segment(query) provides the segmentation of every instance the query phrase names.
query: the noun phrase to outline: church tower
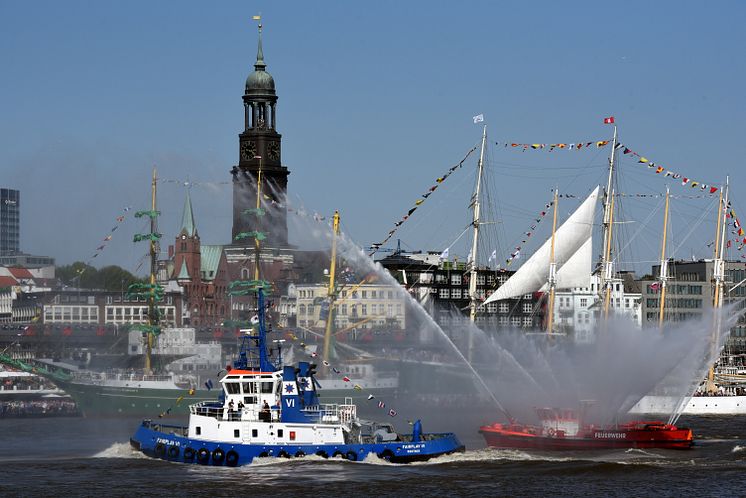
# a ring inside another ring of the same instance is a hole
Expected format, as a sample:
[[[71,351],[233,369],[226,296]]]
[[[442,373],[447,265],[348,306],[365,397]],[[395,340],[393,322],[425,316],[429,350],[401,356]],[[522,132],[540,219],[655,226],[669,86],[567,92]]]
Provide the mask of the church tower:
[[[194,216],[189,191],[187,191],[182,217],[181,228],[175,240],[174,265],[174,271],[173,278],[177,279],[182,285],[200,281],[201,269],[201,255],[200,238],[195,227]]]
[[[268,237],[262,244],[267,247],[279,248],[288,247],[286,198],[288,169],[281,164],[281,136],[276,130],[277,121],[276,108],[277,98],[274,79],[266,70],[263,54],[262,41],[262,26],[260,22],[257,56],[253,71],[247,78],[243,97],[244,109],[244,130],[239,135],[239,164],[231,169],[233,189],[233,211],[232,244],[239,245],[253,246],[253,238],[236,242],[236,236],[242,232],[261,231]],[[262,217],[256,213],[257,180],[261,176],[261,204],[265,213]],[[255,210],[247,214],[246,210]]]

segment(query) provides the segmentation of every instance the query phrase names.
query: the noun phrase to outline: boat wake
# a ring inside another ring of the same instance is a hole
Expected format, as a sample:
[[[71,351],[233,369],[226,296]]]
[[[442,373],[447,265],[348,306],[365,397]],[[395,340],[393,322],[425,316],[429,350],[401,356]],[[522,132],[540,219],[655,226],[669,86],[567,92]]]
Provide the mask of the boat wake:
[[[737,445],[733,447],[734,448],[730,451],[733,453],[738,453],[746,451],[746,446]]]
[[[93,455],[92,458],[128,458],[147,459],[147,456],[134,450],[129,443],[114,443],[109,447]]]

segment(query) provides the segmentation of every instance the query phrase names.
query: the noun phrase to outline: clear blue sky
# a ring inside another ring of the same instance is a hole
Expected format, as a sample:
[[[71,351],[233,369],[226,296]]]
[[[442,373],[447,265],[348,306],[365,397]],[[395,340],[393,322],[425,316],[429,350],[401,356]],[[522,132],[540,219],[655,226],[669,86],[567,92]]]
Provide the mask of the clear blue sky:
[[[654,161],[700,181],[719,184],[730,173],[736,208],[744,191],[743,140],[746,5],[742,2],[510,2],[334,2],[52,1],[16,2],[1,0],[0,5],[0,112],[0,185],[22,190],[22,250],[57,257],[61,264],[88,258],[106,235],[123,206],[147,206],[150,168],[157,164],[161,178],[217,183],[192,189],[196,221],[204,243],[228,243],[231,229],[231,200],[228,171],[237,162],[244,82],[256,57],[256,28],[250,16],[261,12],[265,25],[264,54],[278,91],[278,131],[283,134],[283,161],[291,170],[289,191],[311,210],[327,215],[340,208],[345,230],[362,245],[381,240],[430,184],[479,140],[481,129],[472,123],[472,115],[485,113],[490,141],[569,142],[609,138],[611,128],[600,123],[604,116],[615,115],[622,142]],[[549,157],[547,153],[507,151],[495,146],[489,156],[502,211],[503,251],[520,237],[555,185],[565,192],[586,193],[603,175],[606,151]],[[442,250],[468,223],[467,205],[474,174],[459,169],[397,234],[409,248]],[[129,219],[95,263],[134,268],[141,251],[130,242],[140,224]],[[185,190],[174,183],[161,184],[162,232],[171,241],[178,225]],[[665,181],[631,161],[622,162],[628,192],[662,192]],[[682,202],[674,226],[683,231],[706,203]],[[708,231],[694,242],[687,241],[681,250],[704,254]],[[638,258],[657,259],[653,235]],[[672,181],[673,193],[688,193]]]

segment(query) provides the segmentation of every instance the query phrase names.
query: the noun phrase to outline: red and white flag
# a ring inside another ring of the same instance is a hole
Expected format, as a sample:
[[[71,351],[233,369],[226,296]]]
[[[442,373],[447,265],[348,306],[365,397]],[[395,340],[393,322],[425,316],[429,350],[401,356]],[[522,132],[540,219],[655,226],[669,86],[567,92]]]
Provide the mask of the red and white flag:
[[[603,123],[606,124],[614,124],[615,121],[613,116],[609,116],[611,117],[604,118]]]

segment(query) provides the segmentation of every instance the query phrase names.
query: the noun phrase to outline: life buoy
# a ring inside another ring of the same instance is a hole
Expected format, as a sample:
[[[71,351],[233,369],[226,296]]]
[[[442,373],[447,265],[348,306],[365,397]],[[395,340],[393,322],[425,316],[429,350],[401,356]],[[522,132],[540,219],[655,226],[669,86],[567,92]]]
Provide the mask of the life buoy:
[[[198,462],[202,464],[206,464],[208,462],[210,455],[210,451],[206,448],[200,448],[197,453],[197,458]]]
[[[166,446],[162,443],[158,443],[155,447],[155,452],[156,456],[161,457],[165,456],[166,452]]]
[[[237,452],[233,450],[231,450],[226,453],[225,457],[226,465],[230,466],[232,467],[237,465],[238,464],[239,456]]]
[[[305,452],[304,452],[301,450],[300,450],[296,452],[294,456],[297,458],[301,458],[305,456]]]
[[[353,451],[348,451],[346,454],[346,458],[350,461],[357,461],[357,453]]]
[[[170,446],[168,449],[168,454],[169,458],[175,459],[179,457],[179,453],[180,453],[179,447],[175,446]]]
[[[223,460],[224,462],[225,455],[224,451],[220,448],[216,448],[212,453],[212,459],[213,463],[218,464],[222,464]]]
[[[192,447],[187,447],[184,451],[183,455],[185,461],[190,461],[194,459],[195,455],[195,451]]]

